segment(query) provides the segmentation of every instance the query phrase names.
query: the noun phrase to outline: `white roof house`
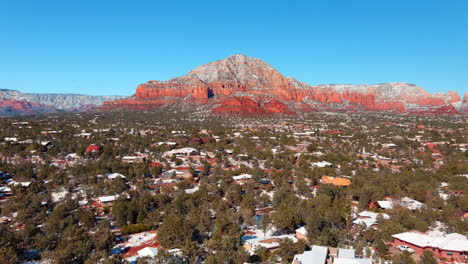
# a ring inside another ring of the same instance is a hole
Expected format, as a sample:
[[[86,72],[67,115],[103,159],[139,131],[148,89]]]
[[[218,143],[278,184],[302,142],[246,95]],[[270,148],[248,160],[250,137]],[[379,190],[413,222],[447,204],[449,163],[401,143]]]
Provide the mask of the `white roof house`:
[[[9,181],[8,183],[9,185],[18,186],[27,187],[33,182],[17,182],[13,180],[11,181]]]
[[[391,236],[397,239],[414,245],[423,248],[428,247],[437,248],[441,250],[452,251],[464,252],[468,252],[468,239],[464,236],[457,233],[453,233],[445,235],[440,235],[432,234],[430,235],[423,233],[415,231],[411,231],[393,235]]]
[[[412,199],[408,197],[405,197],[400,200],[396,202],[398,204],[410,210],[420,210],[424,205],[424,204],[416,200]]]
[[[157,256],[158,252],[158,248],[152,247],[146,247],[142,249],[138,251],[137,250],[138,255],[142,257],[153,257]]]
[[[236,181],[241,180],[245,180],[252,179],[252,175],[248,174],[240,174],[242,175],[233,176],[232,179]]]
[[[327,257],[328,253],[328,248],[326,247],[313,245],[311,251],[307,251],[302,254],[298,254],[294,256],[293,264],[325,264],[326,262]]]
[[[258,249],[262,247],[269,249],[273,249],[279,247],[281,242],[285,239],[291,239],[294,243],[298,241],[298,239],[292,235],[275,235],[275,230],[271,229],[265,233],[259,229],[251,229],[249,234],[245,235],[241,238],[245,246],[243,247],[248,246],[249,253],[253,254]]]
[[[113,195],[109,196],[104,196],[98,197],[98,200],[103,203],[109,202],[113,202],[114,201],[118,198],[119,195]]]
[[[391,209],[393,208],[393,204],[392,201],[389,201],[385,200],[383,201],[377,201],[377,203],[379,206],[380,207],[383,209]]]
[[[168,151],[164,152],[163,156],[168,157],[173,155],[178,156],[190,156],[195,155],[198,153],[196,149],[189,147],[184,148],[175,149]]]
[[[12,191],[11,188],[7,187],[0,187],[0,192],[11,192]]]
[[[331,165],[333,164],[327,161],[319,161],[321,162],[316,162],[312,163],[312,166],[318,167],[320,168],[329,167],[333,166]]]
[[[368,228],[372,226],[373,225],[377,224],[377,220],[379,215],[384,219],[390,219],[390,217],[388,214],[382,213],[376,213],[367,211],[363,211],[358,214],[356,219],[354,221],[353,219],[353,224],[360,225],[364,225]]]
[[[119,173],[109,173],[111,174],[107,174],[107,178],[109,179],[113,179],[120,178],[124,179],[127,178],[123,175]]]
[[[171,170],[166,171],[161,174],[161,177],[166,178],[172,177],[175,173],[176,176],[184,175],[182,174],[186,173],[175,169],[171,169]]]
[[[399,200],[393,200],[395,201],[389,200],[377,201],[377,204],[383,209],[393,209],[394,205],[399,205],[406,208],[410,210],[419,210],[423,208],[424,204],[416,200],[412,199],[408,197],[404,197]]]
[[[307,236],[308,234],[307,230],[306,229],[304,225],[303,227],[296,229],[295,232],[304,236]]]
[[[339,248],[338,251],[338,257],[334,259],[333,264],[372,264],[372,260],[370,259],[366,259],[356,258],[354,249],[345,249]]]
[[[372,264],[372,260],[370,259],[366,259],[352,258],[354,259],[346,258],[335,258],[333,264]]]

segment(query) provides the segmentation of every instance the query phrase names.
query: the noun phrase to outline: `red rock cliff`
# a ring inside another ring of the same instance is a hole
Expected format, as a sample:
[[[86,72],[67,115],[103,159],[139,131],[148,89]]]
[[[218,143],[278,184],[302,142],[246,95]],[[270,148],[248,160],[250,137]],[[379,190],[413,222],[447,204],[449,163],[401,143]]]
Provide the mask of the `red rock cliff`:
[[[211,109],[215,114],[224,112],[245,114],[290,113],[298,111],[323,108],[340,110],[347,109],[358,109],[370,111],[386,111],[400,113],[407,112],[409,108],[424,107],[430,110],[453,104],[461,100],[457,93],[452,91],[446,94],[431,94],[421,88],[411,84],[403,83],[392,83],[372,85],[329,85],[311,86],[291,78],[287,78],[262,60],[241,55],[234,55],[227,58],[200,66],[191,71],[186,75],[165,81],[149,81],[138,86],[135,95],[131,98],[123,100],[105,103],[103,108],[126,108],[149,109],[171,104],[188,102],[214,105]],[[298,105],[298,109],[290,109],[289,105]]]

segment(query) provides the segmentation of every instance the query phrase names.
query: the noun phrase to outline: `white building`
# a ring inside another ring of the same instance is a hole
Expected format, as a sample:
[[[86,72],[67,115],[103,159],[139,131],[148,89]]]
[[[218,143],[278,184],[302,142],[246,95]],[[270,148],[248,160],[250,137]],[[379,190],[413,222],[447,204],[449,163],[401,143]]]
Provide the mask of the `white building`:
[[[198,154],[196,153],[198,153],[196,149],[189,147],[184,148],[175,149],[168,151],[164,152],[163,156],[168,157],[175,155],[176,156],[193,156]]]

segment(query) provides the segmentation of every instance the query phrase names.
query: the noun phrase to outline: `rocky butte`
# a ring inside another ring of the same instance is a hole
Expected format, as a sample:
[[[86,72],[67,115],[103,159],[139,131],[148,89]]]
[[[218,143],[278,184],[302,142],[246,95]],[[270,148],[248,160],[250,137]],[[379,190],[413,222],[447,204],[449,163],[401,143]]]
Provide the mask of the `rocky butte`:
[[[293,78],[287,78],[267,63],[259,59],[241,55],[232,56],[197,67],[184,76],[174,78],[167,81],[149,81],[138,86],[133,96],[125,99],[105,102],[100,109],[134,109],[147,110],[179,104],[190,105],[204,105],[213,113],[224,113],[250,115],[263,115],[275,113],[288,114],[323,110],[330,111],[381,111],[395,113],[426,114],[458,114],[467,110],[467,94],[463,101],[456,92],[430,94],[422,88],[415,85],[402,82],[367,85],[332,84],[313,86],[300,82]]]

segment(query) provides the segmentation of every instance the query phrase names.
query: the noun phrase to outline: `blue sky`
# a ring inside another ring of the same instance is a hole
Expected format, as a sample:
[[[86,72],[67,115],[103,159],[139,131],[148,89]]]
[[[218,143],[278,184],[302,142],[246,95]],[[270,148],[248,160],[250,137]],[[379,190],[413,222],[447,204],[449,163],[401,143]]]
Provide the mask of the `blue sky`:
[[[132,95],[138,84],[151,80],[164,80],[184,74],[196,66],[239,53],[263,59],[284,74],[313,85],[327,83],[377,83],[403,81],[416,84],[432,92],[455,90],[461,93],[468,92],[468,0],[434,1],[429,0],[355,1],[293,1],[128,1],[86,0],[74,1],[0,0],[0,88],[18,89],[24,92],[39,92]]]

